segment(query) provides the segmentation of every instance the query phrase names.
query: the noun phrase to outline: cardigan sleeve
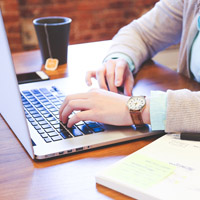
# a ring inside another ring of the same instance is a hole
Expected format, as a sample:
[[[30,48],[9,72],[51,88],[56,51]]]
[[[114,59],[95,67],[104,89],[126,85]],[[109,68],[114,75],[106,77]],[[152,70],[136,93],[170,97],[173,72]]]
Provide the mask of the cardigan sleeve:
[[[135,72],[137,72],[140,65],[146,60],[154,56],[158,52],[173,44],[176,44],[180,42],[181,35],[182,31],[182,22],[183,4],[183,0],[161,0],[148,12],[138,19],[133,21],[129,24],[119,30],[112,40],[112,44],[108,54],[111,54],[116,52],[125,54],[129,56],[133,61],[135,65]]]
[[[161,130],[165,130],[166,114],[167,102],[166,104],[167,96],[166,92],[160,91],[151,91],[150,102],[150,116],[151,126],[153,131]]]
[[[193,92],[189,90],[185,89],[181,89],[183,90],[174,90],[176,91],[168,90],[167,93],[167,107],[166,120],[166,124],[165,131],[168,132],[200,132],[200,92]]]

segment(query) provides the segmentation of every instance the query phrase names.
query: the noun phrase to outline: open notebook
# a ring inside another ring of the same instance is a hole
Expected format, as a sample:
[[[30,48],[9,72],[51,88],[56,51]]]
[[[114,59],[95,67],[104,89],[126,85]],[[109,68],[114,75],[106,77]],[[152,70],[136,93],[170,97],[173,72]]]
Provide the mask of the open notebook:
[[[199,183],[200,175],[200,163],[198,158],[200,151],[200,141],[189,141],[180,139],[180,134],[166,134],[150,144],[130,155],[124,158],[100,172],[96,176],[96,181],[98,183],[115,190],[133,198],[143,200],[159,200],[157,199],[176,200],[182,199],[186,200],[191,199],[195,200],[199,199],[200,193],[200,187]]]

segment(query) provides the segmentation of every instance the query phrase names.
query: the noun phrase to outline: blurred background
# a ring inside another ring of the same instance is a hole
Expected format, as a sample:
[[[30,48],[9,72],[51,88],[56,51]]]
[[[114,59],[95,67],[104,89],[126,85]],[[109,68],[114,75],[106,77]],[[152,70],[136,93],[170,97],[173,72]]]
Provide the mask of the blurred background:
[[[5,24],[12,53],[23,51],[38,49],[38,43],[32,22],[35,18],[47,16],[64,16],[72,18],[70,34],[70,44],[74,44],[99,41],[106,40],[110,40],[117,32],[120,28],[129,23],[134,19],[138,18],[152,8],[158,0],[0,0],[0,5],[3,15]],[[173,69],[176,69],[178,53],[178,46],[173,46],[155,56],[153,59]]]
[[[35,18],[47,16],[64,16],[72,18],[72,21],[70,35],[70,44],[90,42],[105,40],[110,40],[117,32],[121,27],[129,23],[134,19],[139,17],[153,7],[158,0],[0,0],[0,5],[3,15],[10,45],[12,52],[16,52],[35,49],[38,48],[38,44],[34,28],[32,22]]]

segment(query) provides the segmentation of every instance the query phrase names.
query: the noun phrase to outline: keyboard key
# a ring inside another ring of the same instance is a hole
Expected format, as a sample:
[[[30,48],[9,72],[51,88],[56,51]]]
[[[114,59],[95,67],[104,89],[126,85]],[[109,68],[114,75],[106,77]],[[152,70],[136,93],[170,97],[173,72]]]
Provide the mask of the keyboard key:
[[[95,133],[99,132],[103,132],[104,130],[103,126],[102,128],[101,126],[98,122],[88,121],[86,123]]]
[[[39,134],[41,134],[45,133],[46,134],[43,129],[38,129],[40,130],[37,130]]]
[[[93,130],[95,133],[99,132],[103,132],[105,130],[101,127],[95,127],[97,128],[93,128]]]
[[[24,107],[30,112],[35,110],[35,108],[31,106],[29,107]]]
[[[62,137],[58,135],[58,136],[51,137],[51,138],[53,141],[57,141],[62,140]]]
[[[60,127],[60,123],[58,124],[53,125],[53,126],[55,129],[59,129]]]
[[[52,127],[48,124],[45,124],[40,126],[44,129],[46,129],[50,128]]]
[[[49,136],[45,133],[41,133],[43,134],[40,134],[42,138],[48,138]]]
[[[31,103],[35,106],[40,103],[36,100]]]
[[[57,86],[52,86],[52,89],[57,92],[61,91],[58,89],[60,88],[55,87]]]
[[[50,101],[53,102],[55,105],[55,103],[59,103],[59,102],[56,98]]]
[[[46,89],[48,88],[40,88],[39,91],[41,91],[43,93],[47,93],[50,92]]]
[[[41,125],[49,124],[44,120],[42,121],[37,122]]]
[[[33,126],[37,126],[38,124],[34,121],[31,122],[31,123]]]
[[[58,136],[58,133],[54,131],[55,132],[50,132],[47,134],[51,137]]]
[[[42,116],[43,115],[48,114],[50,113],[46,110],[45,110],[41,111]]]
[[[38,117],[34,119],[38,122],[41,121],[44,121],[44,118],[42,117]]]
[[[34,126],[34,127],[36,130],[40,130],[41,128],[41,127],[37,125],[38,126]]]
[[[38,89],[34,89],[30,91],[33,93],[36,94],[40,93]]]
[[[49,121],[54,121],[57,120],[53,117],[47,117],[46,119]]]
[[[89,127],[84,124],[82,125],[76,126],[85,134],[92,134],[93,132]]]
[[[59,119],[59,114],[54,116],[57,117],[55,118]]]
[[[71,134],[67,131],[65,130],[61,131],[60,130],[60,134],[64,139],[71,138],[72,138]]]
[[[58,132],[60,132],[64,130],[64,132],[67,128],[66,129],[64,125],[60,123],[59,125],[60,126],[56,128]]]
[[[61,123],[57,120],[52,120],[54,121],[50,121],[51,125],[54,125],[59,124]]]
[[[78,126],[81,125],[85,125],[83,121],[80,121],[74,125]]]
[[[37,109],[42,108],[44,108],[42,104],[38,102],[36,105],[34,105]]]
[[[90,128],[94,128],[99,127],[99,124],[97,122],[87,121],[86,123]]]
[[[55,114],[53,115],[55,115],[59,114],[59,110],[57,109],[51,113]]]
[[[57,108],[53,107],[53,108],[48,109],[52,112],[57,112]]]
[[[55,105],[59,108],[60,107],[62,103],[58,102],[54,103],[54,105]]]
[[[28,109],[29,108],[33,108],[34,110],[34,107],[29,103],[25,105],[24,104],[23,102],[24,107]]]
[[[32,118],[29,114],[25,112],[26,116],[27,120],[28,119]]]
[[[75,137],[80,136],[84,135],[83,134],[80,130],[81,129],[79,129],[74,126],[72,128],[68,128],[68,129]]]
[[[31,113],[29,114],[33,115],[38,114],[38,113],[35,109],[29,112]]]
[[[32,118],[28,118],[29,122],[34,122],[34,119]]]
[[[44,105],[48,105],[49,103],[49,101],[45,98],[44,98],[40,100]]]
[[[45,106],[49,109],[52,108],[54,108],[54,106],[50,104]]]
[[[53,117],[53,115],[49,113],[48,114],[44,114],[44,116],[47,120],[48,117]]]
[[[35,118],[41,117],[42,116],[38,113],[37,113],[32,115],[34,119]]]
[[[48,129],[44,129],[46,133],[53,132],[54,132],[54,129],[52,128],[46,128]]]
[[[44,138],[44,141],[47,143],[49,143],[53,141],[49,138]]]

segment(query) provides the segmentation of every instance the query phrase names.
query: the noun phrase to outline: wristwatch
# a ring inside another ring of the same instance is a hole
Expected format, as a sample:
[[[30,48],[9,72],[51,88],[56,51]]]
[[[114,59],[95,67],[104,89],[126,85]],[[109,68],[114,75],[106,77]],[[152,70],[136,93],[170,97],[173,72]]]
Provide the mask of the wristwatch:
[[[128,100],[127,105],[130,112],[131,117],[133,122],[136,127],[142,127],[144,124],[142,117],[142,112],[146,104],[145,96],[133,96]]]

